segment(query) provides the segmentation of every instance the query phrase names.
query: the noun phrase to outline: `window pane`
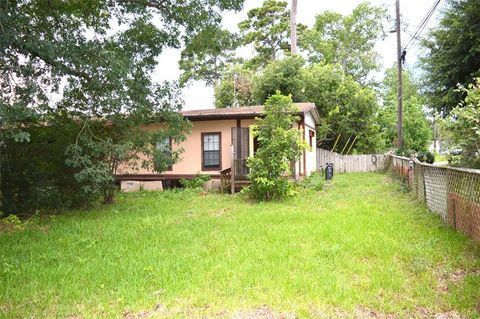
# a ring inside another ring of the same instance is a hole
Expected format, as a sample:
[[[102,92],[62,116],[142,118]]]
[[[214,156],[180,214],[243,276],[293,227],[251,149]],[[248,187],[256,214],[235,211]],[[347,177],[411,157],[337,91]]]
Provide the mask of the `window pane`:
[[[158,141],[157,141],[156,145],[156,149],[160,151],[169,152],[170,152],[170,140],[169,138],[165,138],[165,139]]]
[[[220,152],[218,151],[205,151],[204,154],[204,165],[205,167],[212,166],[219,166],[220,164]]]
[[[204,135],[203,138],[204,150],[207,151],[216,151],[220,149],[220,138],[218,134],[210,134],[208,135]]]
[[[207,134],[203,135],[203,165],[204,167],[219,168],[220,166],[220,151],[221,147],[220,142],[220,134],[214,133],[216,134]]]

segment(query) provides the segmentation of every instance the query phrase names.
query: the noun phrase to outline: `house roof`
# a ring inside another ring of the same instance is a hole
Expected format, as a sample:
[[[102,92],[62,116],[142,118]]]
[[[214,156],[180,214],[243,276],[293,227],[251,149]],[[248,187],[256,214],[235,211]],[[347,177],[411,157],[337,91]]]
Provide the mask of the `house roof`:
[[[264,105],[260,105],[258,106],[248,106],[238,107],[224,108],[208,109],[185,111],[181,112],[183,116],[191,120],[196,120],[227,119],[233,119],[250,118],[254,118],[263,114]],[[319,119],[319,115],[314,103],[294,103],[299,109],[298,115],[304,115],[311,111],[313,116],[318,123]]]

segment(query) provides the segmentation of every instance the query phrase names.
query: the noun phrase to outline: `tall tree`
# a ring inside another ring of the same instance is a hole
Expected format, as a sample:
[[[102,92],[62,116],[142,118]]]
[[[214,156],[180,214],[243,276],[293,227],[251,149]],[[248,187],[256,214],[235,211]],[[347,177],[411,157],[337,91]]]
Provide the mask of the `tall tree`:
[[[266,65],[270,62],[276,60],[281,52],[288,51],[289,23],[290,25],[290,13],[287,7],[287,2],[272,0],[265,0],[261,7],[250,10],[247,14],[249,18],[239,23],[239,27],[242,35],[244,44],[252,44],[256,52],[256,56],[249,63],[254,67],[262,67]]]
[[[426,103],[425,99],[420,93],[418,84],[412,79],[408,73],[403,72],[403,94],[404,108],[403,133],[404,137],[403,150],[407,153],[411,151],[421,152],[425,152],[432,139],[432,129],[426,115]],[[386,72],[384,80],[381,87],[381,92],[383,104],[379,112],[377,122],[380,127],[384,148],[389,149],[395,147],[395,143],[397,138],[396,124],[397,112],[397,92],[398,84],[396,67],[391,67]]]
[[[333,64],[338,63],[347,74],[351,75],[354,79],[363,84],[367,82],[370,72],[379,69],[378,59],[378,55],[374,48],[377,41],[384,38],[385,34],[383,27],[382,21],[386,14],[386,11],[380,7],[373,6],[365,2],[357,6],[350,15],[344,16],[335,12],[328,11],[316,16],[316,20],[313,28],[305,30],[302,34],[300,40],[300,46],[307,51],[310,62],[322,62],[326,64]]]
[[[232,65],[223,75],[221,81],[219,81],[215,87],[215,106],[218,108],[222,108],[236,106],[241,106],[254,105],[256,101],[253,96],[253,72],[241,65]]]
[[[304,101],[315,102],[320,114],[321,124],[317,130],[320,142],[324,148],[332,149],[338,137],[336,152],[341,151],[344,145],[355,142],[352,148],[353,151],[363,153],[378,152],[381,147],[379,131],[375,121],[375,116],[379,107],[376,94],[373,89],[361,85],[343,71],[340,65],[325,65],[316,63],[311,65],[305,69]]]
[[[466,92],[456,90],[458,84],[465,86],[473,81],[474,77],[480,76],[480,33],[480,12],[477,0],[448,0],[438,27],[432,30],[423,44],[427,50],[427,54],[422,60],[427,75],[426,80],[427,91],[431,105],[441,114],[446,115],[463,100]]]
[[[191,80],[204,80],[207,85],[215,85],[227,69],[229,65],[235,61],[234,53],[239,44],[238,36],[226,30],[223,30],[216,27],[208,27],[194,37],[188,47],[182,51],[179,66],[182,71],[180,79],[181,85],[185,84]]]
[[[460,103],[457,107],[453,109],[447,119],[443,122],[443,126],[448,130],[451,135],[450,138],[454,145],[462,149],[462,153],[452,161],[454,165],[480,169],[480,78],[477,78],[474,83],[469,84],[467,87],[460,86],[460,90],[466,95],[465,100]]]
[[[158,153],[155,147],[156,140],[173,136],[176,142],[181,141],[187,126],[177,112],[182,106],[178,86],[174,83],[157,83],[151,78],[159,55],[167,47],[179,48],[191,45],[194,39],[205,30],[219,27],[222,10],[241,8],[243,0],[187,0],[183,1],[117,0],[94,0],[86,2],[15,0],[4,0],[0,10],[0,112],[3,138],[11,137],[20,142],[28,142],[28,132],[22,128],[64,119],[77,122],[75,138],[68,150],[70,158],[69,164],[75,167],[77,180],[96,194],[110,192],[113,179],[112,173],[118,162],[127,159],[139,149],[154,157]],[[162,130],[151,132],[140,130],[139,126],[153,122],[162,124]],[[165,166],[157,162],[158,170]],[[106,201],[111,200],[110,194],[106,194]],[[154,165],[151,160],[144,165]]]
[[[375,92],[369,88],[363,87],[355,81],[352,77],[345,74],[339,65],[324,65],[320,63],[316,63],[306,66],[302,57],[297,55],[279,60],[269,64],[262,73],[252,76],[252,95],[256,104],[263,104],[267,99],[278,91],[286,96],[290,94],[293,102],[303,102],[307,101],[315,103],[321,115],[322,123],[318,130],[318,135],[323,147],[332,148],[335,138],[341,135],[339,144],[345,145],[349,138],[352,140],[357,136],[356,142],[353,149],[359,152],[377,151],[381,145],[378,128],[375,124],[375,116],[378,110],[378,104]]]
[[[305,60],[301,57],[296,55],[273,62],[266,66],[262,73],[253,77],[252,95],[259,104],[263,104],[271,95],[276,94],[277,91],[284,95],[291,95],[294,102],[302,102],[306,101],[305,88],[305,75],[304,70]]]

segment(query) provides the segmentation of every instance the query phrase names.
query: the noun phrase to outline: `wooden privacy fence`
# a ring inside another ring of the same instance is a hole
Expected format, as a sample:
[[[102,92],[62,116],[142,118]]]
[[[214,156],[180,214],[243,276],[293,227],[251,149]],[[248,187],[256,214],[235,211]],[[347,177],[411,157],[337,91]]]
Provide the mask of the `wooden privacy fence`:
[[[344,155],[319,148],[317,148],[317,169],[320,169],[326,165],[326,163],[334,163],[334,172],[337,173],[364,172],[371,172],[384,169],[387,157],[385,154],[352,155]]]
[[[445,223],[466,234],[476,240],[480,240],[480,170],[475,170],[447,167],[443,167],[422,163],[416,159],[411,159],[394,155],[390,155],[388,161],[388,168],[402,177],[408,184],[415,197],[426,204],[431,211],[441,216]]]

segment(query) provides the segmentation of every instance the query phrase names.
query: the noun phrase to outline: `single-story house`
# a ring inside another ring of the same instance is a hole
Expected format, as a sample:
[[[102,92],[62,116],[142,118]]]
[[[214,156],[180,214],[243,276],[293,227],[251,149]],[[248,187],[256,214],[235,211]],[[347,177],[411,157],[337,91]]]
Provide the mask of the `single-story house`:
[[[263,111],[263,106],[246,106],[242,107],[183,111],[182,115],[193,123],[191,131],[186,140],[177,145],[170,140],[162,141],[156,147],[164,147],[169,144],[173,149],[182,148],[181,160],[173,165],[166,171],[160,174],[144,169],[132,171],[121,169],[117,172],[116,178],[120,181],[162,181],[165,187],[175,185],[181,179],[188,179],[200,174],[208,174],[213,179],[220,179],[222,173],[231,169],[232,163],[236,163],[235,175],[246,176],[248,169],[245,164],[248,157],[254,156],[258,144],[250,132],[250,126],[255,123],[255,118],[262,117]],[[318,111],[313,103],[295,103],[299,110],[296,114],[299,120],[293,126],[304,131],[304,136],[311,149],[303,152],[301,159],[294,164],[294,174],[298,179],[308,175],[316,170],[316,128],[320,119]],[[230,156],[233,151],[234,159]]]

